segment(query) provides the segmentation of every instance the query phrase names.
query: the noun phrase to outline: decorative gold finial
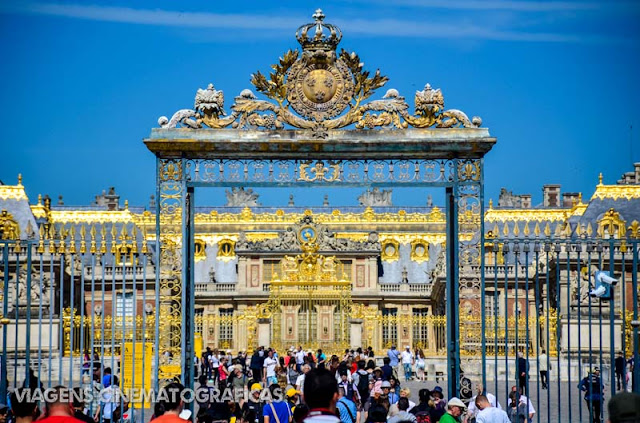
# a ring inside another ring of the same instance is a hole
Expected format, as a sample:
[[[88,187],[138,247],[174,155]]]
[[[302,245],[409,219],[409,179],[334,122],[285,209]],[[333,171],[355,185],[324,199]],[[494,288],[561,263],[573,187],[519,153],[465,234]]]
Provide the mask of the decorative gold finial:
[[[20,172],[18,175],[18,184],[16,185],[21,186],[22,186],[22,175]]]
[[[38,200],[37,205],[42,206],[42,195],[40,194],[38,194]]]
[[[489,208],[490,210],[493,209],[493,201],[491,198],[489,201]]]
[[[125,198],[124,205],[125,210],[128,210],[129,206],[128,200],[126,199]]]
[[[603,174],[601,173],[599,173],[599,185],[603,185]]]

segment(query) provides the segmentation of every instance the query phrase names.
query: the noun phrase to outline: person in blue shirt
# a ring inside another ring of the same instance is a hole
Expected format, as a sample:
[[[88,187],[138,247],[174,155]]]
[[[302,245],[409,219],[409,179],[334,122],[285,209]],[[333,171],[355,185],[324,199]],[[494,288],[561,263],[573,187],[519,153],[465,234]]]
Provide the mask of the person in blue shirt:
[[[400,352],[396,349],[395,345],[392,345],[390,349],[387,351],[387,355],[390,360],[389,366],[390,365],[394,370],[394,375],[397,379],[398,375],[398,369],[400,357]]]
[[[111,376],[112,371],[110,367],[106,367],[104,370],[104,374],[102,380],[102,384],[105,389],[109,387],[111,385],[111,381],[112,375]]]
[[[345,390],[343,386],[339,386],[338,391],[339,397],[336,406],[337,410],[338,410],[341,423],[358,423],[360,419],[360,413],[357,408],[354,402],[349,398],[345,394]]]
[[[292,411],[288,403],[282,400],[284,398],[284,394],[281,388],[278,384],[272,384],[269,388],[271,396],[271,401],[267,402],[263,407],[263,413],[264,423],[290,423],[292,420]]]
[[[584,392],[584,398],[590,411],[590,416],[593,423],[601,423],[601,411],[604,398],[604,386],[600,377],[600,370],[596,367],[592,372],[591,370],[586,377],[582,379],[578,386],[579,389]]]

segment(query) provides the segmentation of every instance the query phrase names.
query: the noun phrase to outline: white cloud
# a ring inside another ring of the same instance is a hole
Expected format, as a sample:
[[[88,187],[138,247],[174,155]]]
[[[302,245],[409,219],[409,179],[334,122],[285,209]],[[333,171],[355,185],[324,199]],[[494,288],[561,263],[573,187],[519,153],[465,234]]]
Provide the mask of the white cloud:
[[[141,9],[93,5],[50,3],[28,3],[4,4],[0,5],[0,12],[44,15],[88,20],[146,25],[183,27],[192,28],[214,28],[261,31],[290,31],[301,23],[309,21],[309,17],[299,16],[274,16],[255,14],[223,14],[203,12],[187,12],[156,9]],[[493,28],[485,23],[477,24],[450,18],[445,21],[441,20],[436,21],[391,19],[348,19],[344,18],[331,20],[352,35],[449,39],[495,40],[541,42],[597,42],[620,41],[613,38],[594,35],[584,36],[576,34],[529,32],[519,30]],[[567,3],[496,1],[481,2],[472,0],[401,0],[405,3],[430,5],[434,7],[447,5],[451,8],[485,8],[497,7],[499,3],[502,8],[517,7],[531,8],[556,7],[569,7]],[[592,3],[571,3],[576,7],[581,4],[586,7]]]

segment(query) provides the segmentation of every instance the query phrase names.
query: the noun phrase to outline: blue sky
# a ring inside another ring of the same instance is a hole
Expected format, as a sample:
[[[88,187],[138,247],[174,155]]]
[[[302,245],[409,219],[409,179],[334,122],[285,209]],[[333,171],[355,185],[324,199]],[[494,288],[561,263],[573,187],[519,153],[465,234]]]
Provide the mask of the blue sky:
[[[20,171],[33,201],[39,193],[64,196],[65,204],[88,204],[103,190],[113,185],[130,204],[145,205],[154,190],[154,159],[141,142],[160,117],[193,105],[195,91],[211,82],[225,93],[227,103],[244,88],[250,88],[249,75],[257,70],[266,71],[286,49],[298,47],[294,34],[297,26],[309,22],[316,7],[324,9],[327,22],[339,25],[344,34],[341,46],[358,53],[368,69],[379,69],[391,79],[377,96],[394,87],[409,99],[428,82],[443,90],[447,107],[464,110],[469,116],[479,115],[499,142],[486,158],[486,196],[496,199],[501,187],[533,195],[534,204],[541,201],[541,185],[560,182],[563,191],[581,191],[590,197],[600,171],[611,184],[640,159],[640,1],[598,1],[398,0],[353,0],[349,1],[231,2],[182,3],[165,1],[109,2],[0,2],[0,92],[0,113],[4,121],[1,145],[0,180],[13,185]],[[298,203],[321,204],[324,191],[301,194]],[[262,195],[263,203],[274,204],[289,197],[287,192]]]

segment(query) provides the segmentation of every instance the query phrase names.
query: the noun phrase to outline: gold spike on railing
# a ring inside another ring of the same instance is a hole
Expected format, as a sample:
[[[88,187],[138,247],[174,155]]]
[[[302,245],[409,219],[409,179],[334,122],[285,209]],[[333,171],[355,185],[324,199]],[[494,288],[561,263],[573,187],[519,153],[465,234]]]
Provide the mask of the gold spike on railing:
[[[106,228],[103,223],[101,227],[101,237],[100,246],[99,250],[101,254],[105,254],[107,251],[106,243],[106,239],[107,235]]]
[[[518,237],[520,233],[520,231],[519,226],[517,221],[515,221],[514,224],[513,235],[516,237]]]
[[[582,233],[582,229],[580,224],[579,222],[576,226],[575,232],[576,236],[580,237]],[[567,226],[569,226],[568,224]]]
[[[96,233],[95,224],[91,224],[90,231],[89,229],[90,239],[90,253],[95,254],[96,252]]]
[[[85,255],[86,251],[86,243],[85,239],[86,235],[86,229],[84,224],[81,224],[80,233],[80,253]]]
[[[121,253],[126,254],[127,252],[127,236],[128,238],[127,228],[125,223],[122,224],[120,235],[120,242],[121,240],[120,251]]]
[[[591,237],[593,235],[593,231],[591,223],[588,223],[586,230],[586,233],[588,237]]]
[[[64,229],[64,225],[63,224],[60,228],[59,235],[60,242],[58,247],[58,251],[56,251],[60,254],[64,254],[65,252],[65,240],[66,234]]]
[[[551,236],[551,232],[550,227],[548,222],[547,222],[544,229],[544,234],[546,237],[550,237]]]
[[[526,237],[529,237],[531,233],[529,227],[529,222],[525,222],[524,225],[523,231],[523,235]]]
[[[39,254],[43,254],[45,249],[44,244],[44,239],[45,233],[44,228],[44,224],[41,224],[39,228],[39,242],[38,246],[37,251]]]
[[[111,253],[115,255],[117,252],[117,232],[116,228],[115,223],[112,223],[111,230]]]
[[[499,236],[500,232],[497,222],[496,221],[493,232],[494,236]]]
[[[534,233],[535,237],[539,237],[541,233],[540,226],[539,227],[539,222],[536,221],[536,223],[534,229]]]
[[[137,241],[138,235],[136,230],[135,225],[132,227],[131,236],[132,240],[131,251],[132,255],[137,253],[138,252],[137,245]]]
[[[75,254],[76,252],[76,234],[75,225],[71,224],[69,233],[70,237],[70,244],[68,250],[69,254]]]

